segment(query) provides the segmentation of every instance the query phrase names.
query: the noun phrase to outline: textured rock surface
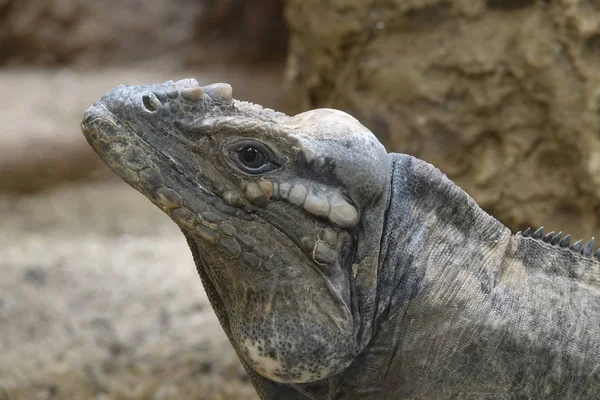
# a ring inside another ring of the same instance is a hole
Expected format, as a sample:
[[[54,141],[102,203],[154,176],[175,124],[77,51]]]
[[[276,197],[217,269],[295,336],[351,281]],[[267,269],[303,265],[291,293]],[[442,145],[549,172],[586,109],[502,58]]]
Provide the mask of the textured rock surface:
[[[562,229],[583,237],[600,233],[598,216],[600,195],[600,122],[598,118],[600,79],[600,6],[594,1],[544,1],[518,0],[504,1],[374,0],[369,8],[360,0],[288,0],[286,12],[292,38],[288,67],[288,82],[300,108],[325,106],[345,109],[359,118],[379,136],[389,149],[413,154],[436,165],[472,195],[484,208],[515,229],[529,225],[543,225],[554,230]]]
[[[222,331],[205,295],[183,236],[172,222],[142,196],[115,178],[115,181],[79,186],[64,186],[59,190],[26,197],[0,196],[0,341],[0,400],[96,399],[100,400],[133,399],[257,399],[232,348]]]

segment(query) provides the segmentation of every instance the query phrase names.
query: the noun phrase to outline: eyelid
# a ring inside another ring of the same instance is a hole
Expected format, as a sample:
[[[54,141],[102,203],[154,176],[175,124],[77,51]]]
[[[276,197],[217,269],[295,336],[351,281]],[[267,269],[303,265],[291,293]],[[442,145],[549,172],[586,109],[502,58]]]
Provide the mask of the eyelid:
[[[250,139],[240,139],[233,142],[229,143],[227,152],[228,156],[228,161],[234,165],[238,169],[247,174],[260,174],[270,172],[280,168],[282,164],[278,159],[275,152],[268,146],[256,140]],[[248,170],[245,166],[241,165],[238,156],[240,151],[247,146],[255,147],[264,154],[267,163],[262,167],[252,171]]]
[[[268,161],[278,166],[282,165],[281,164],[275,152],[271,150],[271,148],[263,143],[256,140],[250,139],[239,139],[229,145],[231,150],[238,152],[247,146],[255,147],[264,153]]]
[[[258,141],[253,140],[249,139],[242,139],[232,143],[234,150],[239,151],[246,147],[250,146],[251,147],[255,147],[262,151],[270,160],[275,158],[274,154],[269,147]]]

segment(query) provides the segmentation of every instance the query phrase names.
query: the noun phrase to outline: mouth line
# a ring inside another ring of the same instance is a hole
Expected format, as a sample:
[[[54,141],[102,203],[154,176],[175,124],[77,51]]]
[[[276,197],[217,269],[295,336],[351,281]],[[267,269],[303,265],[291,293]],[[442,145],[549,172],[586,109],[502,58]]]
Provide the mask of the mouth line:
[[[199,182],[195,179],[190,177],[185,173],[183,169],[176,160],[166,154],[158,149],[151,143],[145,139],[143,134],[139,134],[125,121],[115,116],[115,120],[116,119],[134,135],[145,145],[160,158],[166,163],[170,164],[176,171],[178,176],[187,181],[200,190],[205,194],[213,197],[217,197],[214,193],[209,190]]]
[[[137,138],[154,154],[166,165],[170,165],[176,172],[176,175],[182,179],[186,180],[192,186],[198,189],[208,196],[217,197],[214,193],[201,184],[201,183],[185,174],[183,169],[176,160],[166,154],[157,148],[145,138],[143,133],[137,133],[128,122],[112,113],[104,104],[100,103],[95,106],[101,107],[104,112],[105,116],[98,117],[88,123],[90,129],[86,129],[90,134],[95,132],[102,131],[102,125],[105,123],[111,123],[129,131],[129,134]],[[100,119],[100,123],[95,127],[94,124]]]

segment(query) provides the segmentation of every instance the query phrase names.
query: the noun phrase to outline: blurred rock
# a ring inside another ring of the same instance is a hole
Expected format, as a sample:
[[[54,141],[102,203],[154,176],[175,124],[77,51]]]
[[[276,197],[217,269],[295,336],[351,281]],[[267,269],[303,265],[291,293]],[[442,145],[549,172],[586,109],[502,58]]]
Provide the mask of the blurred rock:
[[[282,11],[283,0],[259,0],[251,1],[229,0],[107,0],[98,2],[82,0],[0,0],[0,65],[64,65],[84,67],[95,67],[109,65],[120,65],[147,60],[160,59],[170,60],[177,66],[196,61],[220,62],[234,58],[237,62],[251,61],[261,61],[275,56],[281,58],[285,55],[286,32]]]
[[[190,63],[201,65],[213,62],[216,54],[218,59],[227,59],[240,62],[260,62],[283,59],[286,53],[287,45],[287,28],[283,16],[283,0],[210,0],[197,25],[195,37],[197,45],[190,59]]]
[[[599,118],[600,60],[600,7],[593,1],[551,2],[545,1],[387,0],[368,2],[349,0],[326,2],[319,0],[288,0],[286,14],[291,31],[288,83],[299,108],[332,107],[345,109],[360,119],[377,134],[390,150],[413,154],[434,164],[470,193],[485,209],[514,229],[545,224],[551,230],[564,230],[583,238],[600,233],[598,213],[600,201],[600,122]]]
[[[125,1],[109,0],[99,2],[80,0],[7,0],[0,9],[0,64],[9,65],[73,65],[92,66],[124,63],[162,57],[181,57],[186,47],[190,46],[191,33],[202,10],[202,0],[158,0],[154,1],[132,0]]]

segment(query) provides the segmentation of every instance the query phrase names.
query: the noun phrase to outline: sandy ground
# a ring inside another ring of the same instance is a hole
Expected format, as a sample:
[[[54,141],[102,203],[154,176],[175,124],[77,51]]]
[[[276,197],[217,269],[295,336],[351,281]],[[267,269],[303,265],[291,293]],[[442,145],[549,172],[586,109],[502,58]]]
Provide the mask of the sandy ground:
[[[138,69],[79,74],[71,71],[0,71],[0,119],[5,130],[0,136],[0,400],[31,399],[257,399],[256,395],[215,317],[205,295],[183,236],[172,222],[142,196],[111,175],[90,150],[79,131],[79,120],[83,110],[110,88],[120,83],[150,83],[192,76],[203,82],[232,81],[237,97],[281,107],[281,88],[273,73],[254,74],[252,80],[242,73],[154,70]]]
[[[0,263],[0,399],[255,399],[255,395],[205,296],[184,238],[171,221],[134,190],[116,180],[85,185],[65,186],[48,193],[18,197],[4,196],[0,198]]]

